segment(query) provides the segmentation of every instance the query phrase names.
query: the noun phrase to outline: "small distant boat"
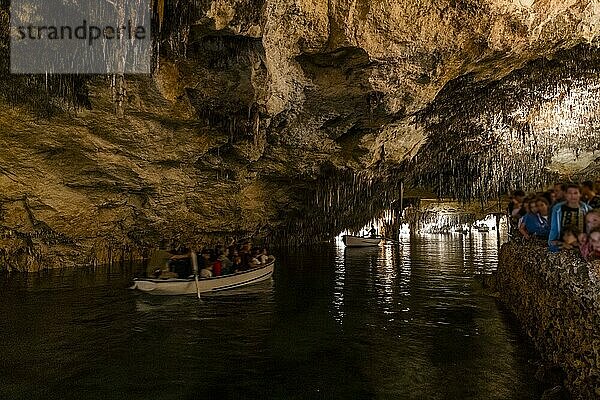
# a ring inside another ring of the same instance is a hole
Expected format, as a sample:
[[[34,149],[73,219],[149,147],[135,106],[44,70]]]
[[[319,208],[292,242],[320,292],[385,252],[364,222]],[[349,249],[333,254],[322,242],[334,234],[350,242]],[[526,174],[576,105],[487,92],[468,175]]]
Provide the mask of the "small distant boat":
[[[381,243],[382,239],[381,237],[364,237],[348,235],[344,235],[342,238],[344,244],[348,247],[362,247],[377,246]]]
[[[237,288],[263,281],[270,278],[273,272],[275,261],[274,257],[270,256],[269,260],[263,265],[249,270],[232,274],[215,277],[198,279],[198,288],[194,278],[183,279],[177,278],[164,279],[156,278],[135,278],[133,286],[130,288],[153,294],[166,295],[197,294],[198,291],[202,293],[220,291]]]
[[[489,232],[489,227],[485,225],[481,225],[477,227],[478,232]]]

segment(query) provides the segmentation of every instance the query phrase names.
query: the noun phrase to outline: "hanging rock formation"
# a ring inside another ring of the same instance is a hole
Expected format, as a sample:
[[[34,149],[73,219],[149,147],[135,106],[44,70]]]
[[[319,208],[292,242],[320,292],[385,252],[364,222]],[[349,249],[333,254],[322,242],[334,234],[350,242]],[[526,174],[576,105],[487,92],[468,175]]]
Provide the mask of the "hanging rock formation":
[[[8,74],[8,9],[0,12],[1,35],[0,120],[0,268],[33,270],[135,257],[164,240],[191,245],[229,235],[253,235],[275,239],[309,240],[327,236],[345,227],[359,226],[398,198],[398,183],[403,179],[458,198],[490,197],[509,188],[513,174],[533,158],[537,164],[519,183],[534,185],[549,177],[543,171],[570,173],[593,170],[597,141],[583,143],[572,128],[557,147],[544,147],[543,157],[535,158],[535,137],[548,138],[556,122],[552,106],[566,110],[561,120],[584,121],[581,129],[593,132],[597,102],[587,102],[587,111],[577,107],[597,93],[596,44],[600,23],[600,9],[596,1],[464,0],[365,1],[266,0],[164,1],[155,6],[157,33],[154,70],[152,76],[13,76]],[[514,88],[528,89],[529,96],[514,98]],[[593,60],[580,70],[581,60]],[[539,78],[550,70],[552,79]],[[498,168],[511,159],[510,168]],[[494,183],[487,187],[481,176]]]

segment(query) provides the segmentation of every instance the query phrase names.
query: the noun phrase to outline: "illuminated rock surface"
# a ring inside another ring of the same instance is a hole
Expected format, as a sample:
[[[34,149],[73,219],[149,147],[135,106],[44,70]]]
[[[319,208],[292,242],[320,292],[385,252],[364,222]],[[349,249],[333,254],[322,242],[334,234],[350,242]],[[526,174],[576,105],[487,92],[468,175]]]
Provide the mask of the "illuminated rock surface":
[[[298,241],[321,238],[347,227],[357,227],[398,198],[401,179],[440,194],[464,198],[493,198],[513,185],[531,187],[552,177],[542,171],[568,173],[595,172],[599,54],[594,43],[600,26],[598,4],[593,1],[462,0],[385,2],[381,1],[266,1],[218,0],[194,6],[190,2],[166,3],[161,25],[160,54],[152,76],[104,77],[9,76],[8,72],[8,12],[3,10],[2,67],[5,72],[0,78],[0,250],[2,268],[35,269],[134,257],[163,239],[190,245],[226,235],[248,235]]]

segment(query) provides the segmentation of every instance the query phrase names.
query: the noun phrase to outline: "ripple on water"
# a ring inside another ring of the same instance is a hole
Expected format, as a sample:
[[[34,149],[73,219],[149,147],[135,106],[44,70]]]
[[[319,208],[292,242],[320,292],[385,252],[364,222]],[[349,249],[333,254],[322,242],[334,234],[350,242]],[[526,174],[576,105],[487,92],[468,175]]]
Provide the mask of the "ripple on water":
[[[540,393],[532,383],[533,372],[529,362],[530,352],[493,299],[481,295],[474,276],[494,270],[496,262],[495,242],[448,235],[422,235],[403,242],[403,246],[348,250],[334,244],[295,250],[277,250],[278,263],[273,282],[238,291],[204,296],[201,303],[193,296],[156,297],[126,290],[132,272],[128,269],[62,272],[40,276],[2,276],[0,304],[3,339],[0,343],[0,399],[111,399],[262,398],[285,399],[533,399]]]

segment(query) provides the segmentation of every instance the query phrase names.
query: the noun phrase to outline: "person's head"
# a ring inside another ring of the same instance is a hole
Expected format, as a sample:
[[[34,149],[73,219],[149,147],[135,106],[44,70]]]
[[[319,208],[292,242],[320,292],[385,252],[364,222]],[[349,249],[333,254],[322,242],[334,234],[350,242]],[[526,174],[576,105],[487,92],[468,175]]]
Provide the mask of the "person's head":
[[[566,191],[565,196],[567,203],[568,206],[574,208],[579,207],[579,203],[581,198],[581,194],[579,186],[575,184],[569,184]]]
[[[535,198],[533,198],[528,201],[529,207],[528,205],[529,210],[528,211],[533,214],[536,214],[538,211],[537,206],[537,202]]]
[[[595,191],[594,188],[594,182],[590,181],[584,181],[581,186],[581,194],[587,197],[591,197],[592,193],[593,195]]]
[[[563,230],[563,231],[561,235],[561,239],[565,244],[569,244],[572,245],[577,243],[578,241],[579,230],[575,227],[568,227]]]
[[[188,253],[189,253],[190,250],[187,247],[183,246],[182,246],[177,249],[176,254],[180,255],[184,255]]]
[[[520,204],[523,209],[524,209],[526,213],[529,212],[529,198],[524,198]]]
[[[547,216],[549,213],[549,203],[547,199],[543,197],[538,197],[535,202],[537,210],[538,213],[543,216]]]
[[[592,250],[596,251],[600,251],[600,228],[596,228],[590,232],[589,237],[588,239],[591,246]]]
[[[563,183],[555,183],[554,185],[554,189],[556,201],[560,201],[564,200],[565,196],[565,193],[567,189],[567,185]]]
[[[210,255],[211,255],[209,250],[205,249],[203,250],[202,250],[201,254],[203,258],[207,260],[210,259]]]
[[[521,203],[523,200],[525,196],[525,195],[524,191],[520,190],[515,190],[513,193],[513,199],[517,202]]]
[[[234,258],[234,263],[237,264],[241,264],[242,260],[242,258],[238,255],[237,254]]]
[[[261,250],[261,254],[266,255],[267,255],[267,248],[265,247],[264,246]]]
[[[600,210],[592,210],[586,214],[585,220],[586,228],[587,231],[590,232],[595,229],[599,229],[600,227]]]
[[[551,190],[546,191],[543,196],[547,201],[548,199],[549,204],[553,204],[556,200],[556,193],[554,189],[549,189]]]

